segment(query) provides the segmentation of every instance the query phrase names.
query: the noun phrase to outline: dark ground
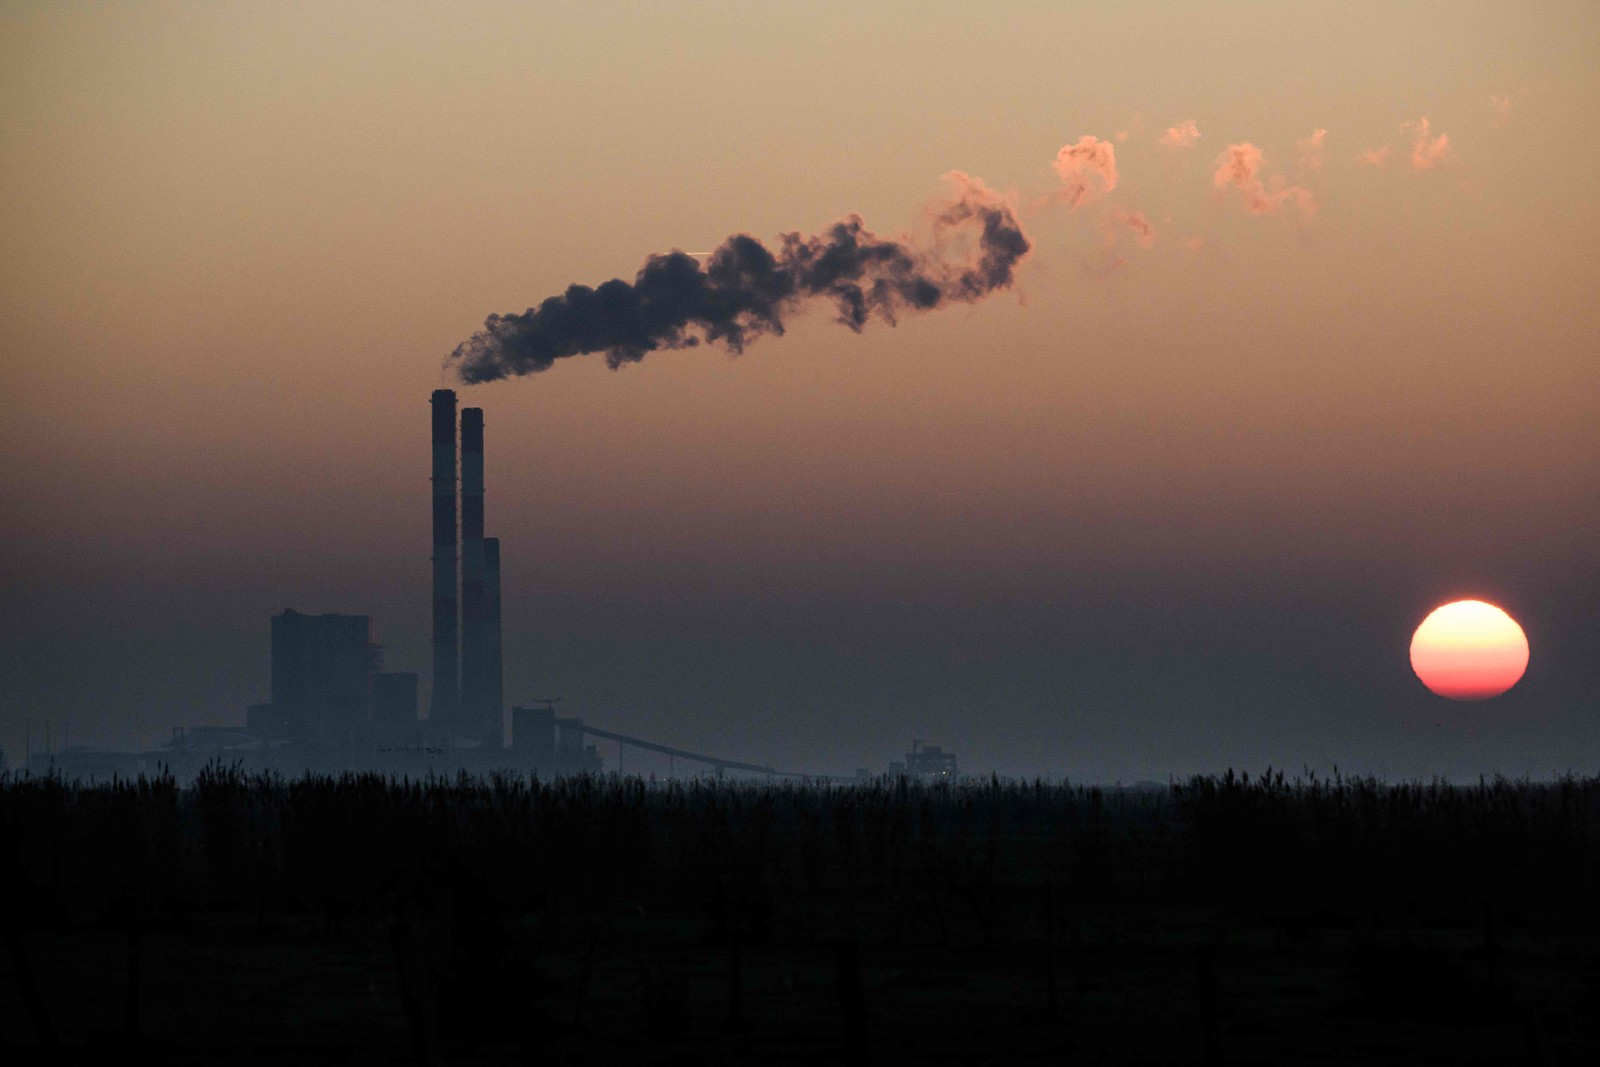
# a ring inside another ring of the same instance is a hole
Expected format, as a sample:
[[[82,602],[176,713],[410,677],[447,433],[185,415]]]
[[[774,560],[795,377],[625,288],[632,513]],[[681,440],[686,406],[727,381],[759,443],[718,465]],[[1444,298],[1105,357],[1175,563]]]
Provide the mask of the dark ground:
[[[596,779],[542,786],[453,782],[404,788],[369,779],[274,782],[221,775],[188,790],[169,783],[87,789],[13,780],[0,785],[11,900],[0,972],[0,1051],[7,1062],[515,1062],[560,1064],[1091,1063],[1600,1063],[1600,938],[1594,913],[1600,780],[1544,786],[1492,782],[1479,789],[1201,779],[1162,794],[1108,794],[1059,786],[783,788],[708,784],[670,790]],[[18,964],[34,971],[32,1008]]]

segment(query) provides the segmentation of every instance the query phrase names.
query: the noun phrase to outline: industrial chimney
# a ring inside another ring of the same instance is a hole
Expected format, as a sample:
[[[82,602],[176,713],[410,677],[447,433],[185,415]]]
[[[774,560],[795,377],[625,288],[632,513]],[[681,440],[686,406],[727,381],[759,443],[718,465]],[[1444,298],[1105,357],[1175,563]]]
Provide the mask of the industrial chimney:
[[[483,740],[488,747],[499,748],[504,746],[504,708],[500,552],[499,538],[485,538],[483,542],[484,564],[485,634],[484,697]]]
[[[457,545],[456,396],[453,390],[441,389],[432,393],[433,589],[433,683],[430,706],[430,720],[453,737],[456,730],[459,698],[457,575]]]
[[[465,408],[461,413],[460,435],[461,443],[462,624],[462,658],[460,736],[481,739],[485,734],[488,714],[487,603],[485,592],[483,411],[479,408]]]

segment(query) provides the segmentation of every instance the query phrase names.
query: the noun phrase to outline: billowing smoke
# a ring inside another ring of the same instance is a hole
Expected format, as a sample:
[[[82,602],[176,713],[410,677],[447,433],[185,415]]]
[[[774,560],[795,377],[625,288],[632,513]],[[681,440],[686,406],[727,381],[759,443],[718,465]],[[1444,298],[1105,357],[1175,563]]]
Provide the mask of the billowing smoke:
[[[1118,177],[1114,144],[1086,134],[1075,144],[1063,146],[1059,151],[1053,165],[1065,186],[1058,195],[1074,211],[1094,194],[1094,186],[1098,184],[1100,193],[1109,193],[1117,187]]]
[[[1428,170],[1447,162],[1450,158],[1449,138],[1447,134],[1432,135],[1429,119],[1425,116],[1414,123],[1409,122],[1402,125],[1402,129],[1414,132],[1414,138],[1410,160],[1412,168],[1416,170]]]
[[[1517,101],[1528,99],[1533,95],[1534,89],[1530,86],[1525,85],[1514,92],[1499,93],[1491,94],[1489,99],[1493,113],[1492,126],[1497,127],[1503,126],[1510,120],[1514,107],[1518,106]]]
[[[559,358],[602,352],[613,369],[657,351],[719,342],[735,353],[765,334],[783,334],[785,316],[816,300],[833,304],[838,322],[858,332],[874,317],[893,325],[902,312],[934,309],[948,303],[973,302],[1012,284],[1016,267],[1031,247],[1010,201],[972,176],[956,171],[945,175],[950,195],[930,208],[931,241],[929,245],[877,236],[852,214],[817,235],[783,234],[775,249],[744,233],[730,236],[702,263],[682,251],[650,256],[631,283],[616,278],[593,288],[578,284],[524,312],[489,316],[483,329],[455,348],[448,362],[464,383],[479,383],[546,370]]]
[[[1168,148],[1177,149],[1192,147],[1201,134],[1195,121],[1190,119],[1168,128],[1158,140],[1161,145]]]
[[[1214,187],[1225,192],[1232,189],[1238,192],[1247,210],[1253,214],[1273,214],[1287,203],[1295,205],[1307,219],[1316,215],[1316,202],[1312,193],[1304,188],[1290,185],[1279,175],[1265,181],[1261,177],[1264,155],[1257,146],[1247,142],[1230,145],[1218,158],[1213,178]]]
[[[1299,153],[1298,164],[1303,171],[1318,171],[1322,169],[1324,156],[1324,143],[1327,132],[1326,128],[1318,128],[1307,138],[1295,142]]]
[[[1131,231],[1140,245],[1147,248],[1153,246],[1155,239],[1155,233],[1154,228],[1142,211],[1132,210],[1124,210],[1117,213],[1115,218],[1122,226]]]

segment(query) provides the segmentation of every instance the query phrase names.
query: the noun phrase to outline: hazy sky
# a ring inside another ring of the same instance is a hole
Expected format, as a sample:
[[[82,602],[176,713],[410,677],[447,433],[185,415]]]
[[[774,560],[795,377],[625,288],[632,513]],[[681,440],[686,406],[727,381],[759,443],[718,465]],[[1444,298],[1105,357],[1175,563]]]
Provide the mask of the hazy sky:
[[[711,250],[728,234],[812,233],[855,211],[877,232],[924,240],[943,174],[960,169],[1011,198],[1033,245],[1010,290],[853,334],[820,305],[734,358],[715,346],[658,353],[613,373],[599,354],[460,394],[486,411],[488,531],[503,538],[508,701],[551,696],[601,726],[738,758],[832,771],[882,766],[920,736],[958,751],[965,769],[1125,780],[1270,762],[1407,774],[1600,770],[1600,198],[1597,194],[1600,8],[1592,4],[394,4],[86,5],[0,4],[0,361],[4,374],[0,742],[16,762],[27,717],[95,744],[150,744],[178,724],[235,722],[268,692],[268,616],[283,609],[370,613],[393,668],[428,672],[429,391],[453,384],[443,360],[493,312],[518,312],[573,284],[632,278],[650,252]],[[1523,623],[1533,652],[1527,677],[1505,698],[1461,705],[1428,695],[1406,663],[1410,632],[1434,605],[1466,595],[1499,602]],[[1069,144],[1099,152],[1078,157],[1079,204],[1055,163]]]

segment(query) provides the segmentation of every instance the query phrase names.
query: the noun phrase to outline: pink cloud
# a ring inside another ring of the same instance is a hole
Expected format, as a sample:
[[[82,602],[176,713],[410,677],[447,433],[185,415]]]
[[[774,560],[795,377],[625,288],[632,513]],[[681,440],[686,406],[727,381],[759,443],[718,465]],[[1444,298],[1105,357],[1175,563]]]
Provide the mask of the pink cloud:
[[[1415,123],[1409,122],[1402,124],[1401,129],[1415,131],[1410,161],[1413,170],[1428,170],[1447,162],[1451,157],[1448,135],[1443,133],[1432,137],[1429,119],[1425,115]]]
[[[1215,187],[1223,192],[1233,188],[1240,193],[1247,210],[1254,214],[1273,214],[1285,204],[1293,204],[1307,218],[1315,217],[1317,206],[1313,195],[1308,189],[1287,185],[1282,176],[1273,176],[1264,182],[1261,173],[1264,156],[1258,147],[1249,143],[1232,144],[1217,160],[1213,179]]]
[[[1390,145],[1377,148],[1370,148],[1365,150],[1357,155],[1357,162],[1362,165],[1381,168],[1387,166],[1391,151]]]
[[[1322,169],[1324,142],[1327,130],[1323,128],[1318,128],[1307,138],[1297,141],[1298,159],[1299,166],[1304,170],[1315,171]]]
[[[1160,138],[1159,143],[1163,146],[1175,149],[1190,148],[1201,135],[1195,121],[1190,119],[1168,128]]]
[[[1086,135],[1075,144],[1062,146],[1053,164],[1065,187],[1058,195],[1074,210],[1095,194],[1094,186],[1098,185],[1100,193],[1108,193],[1115,189],[1118,180],[1114,144]]]

